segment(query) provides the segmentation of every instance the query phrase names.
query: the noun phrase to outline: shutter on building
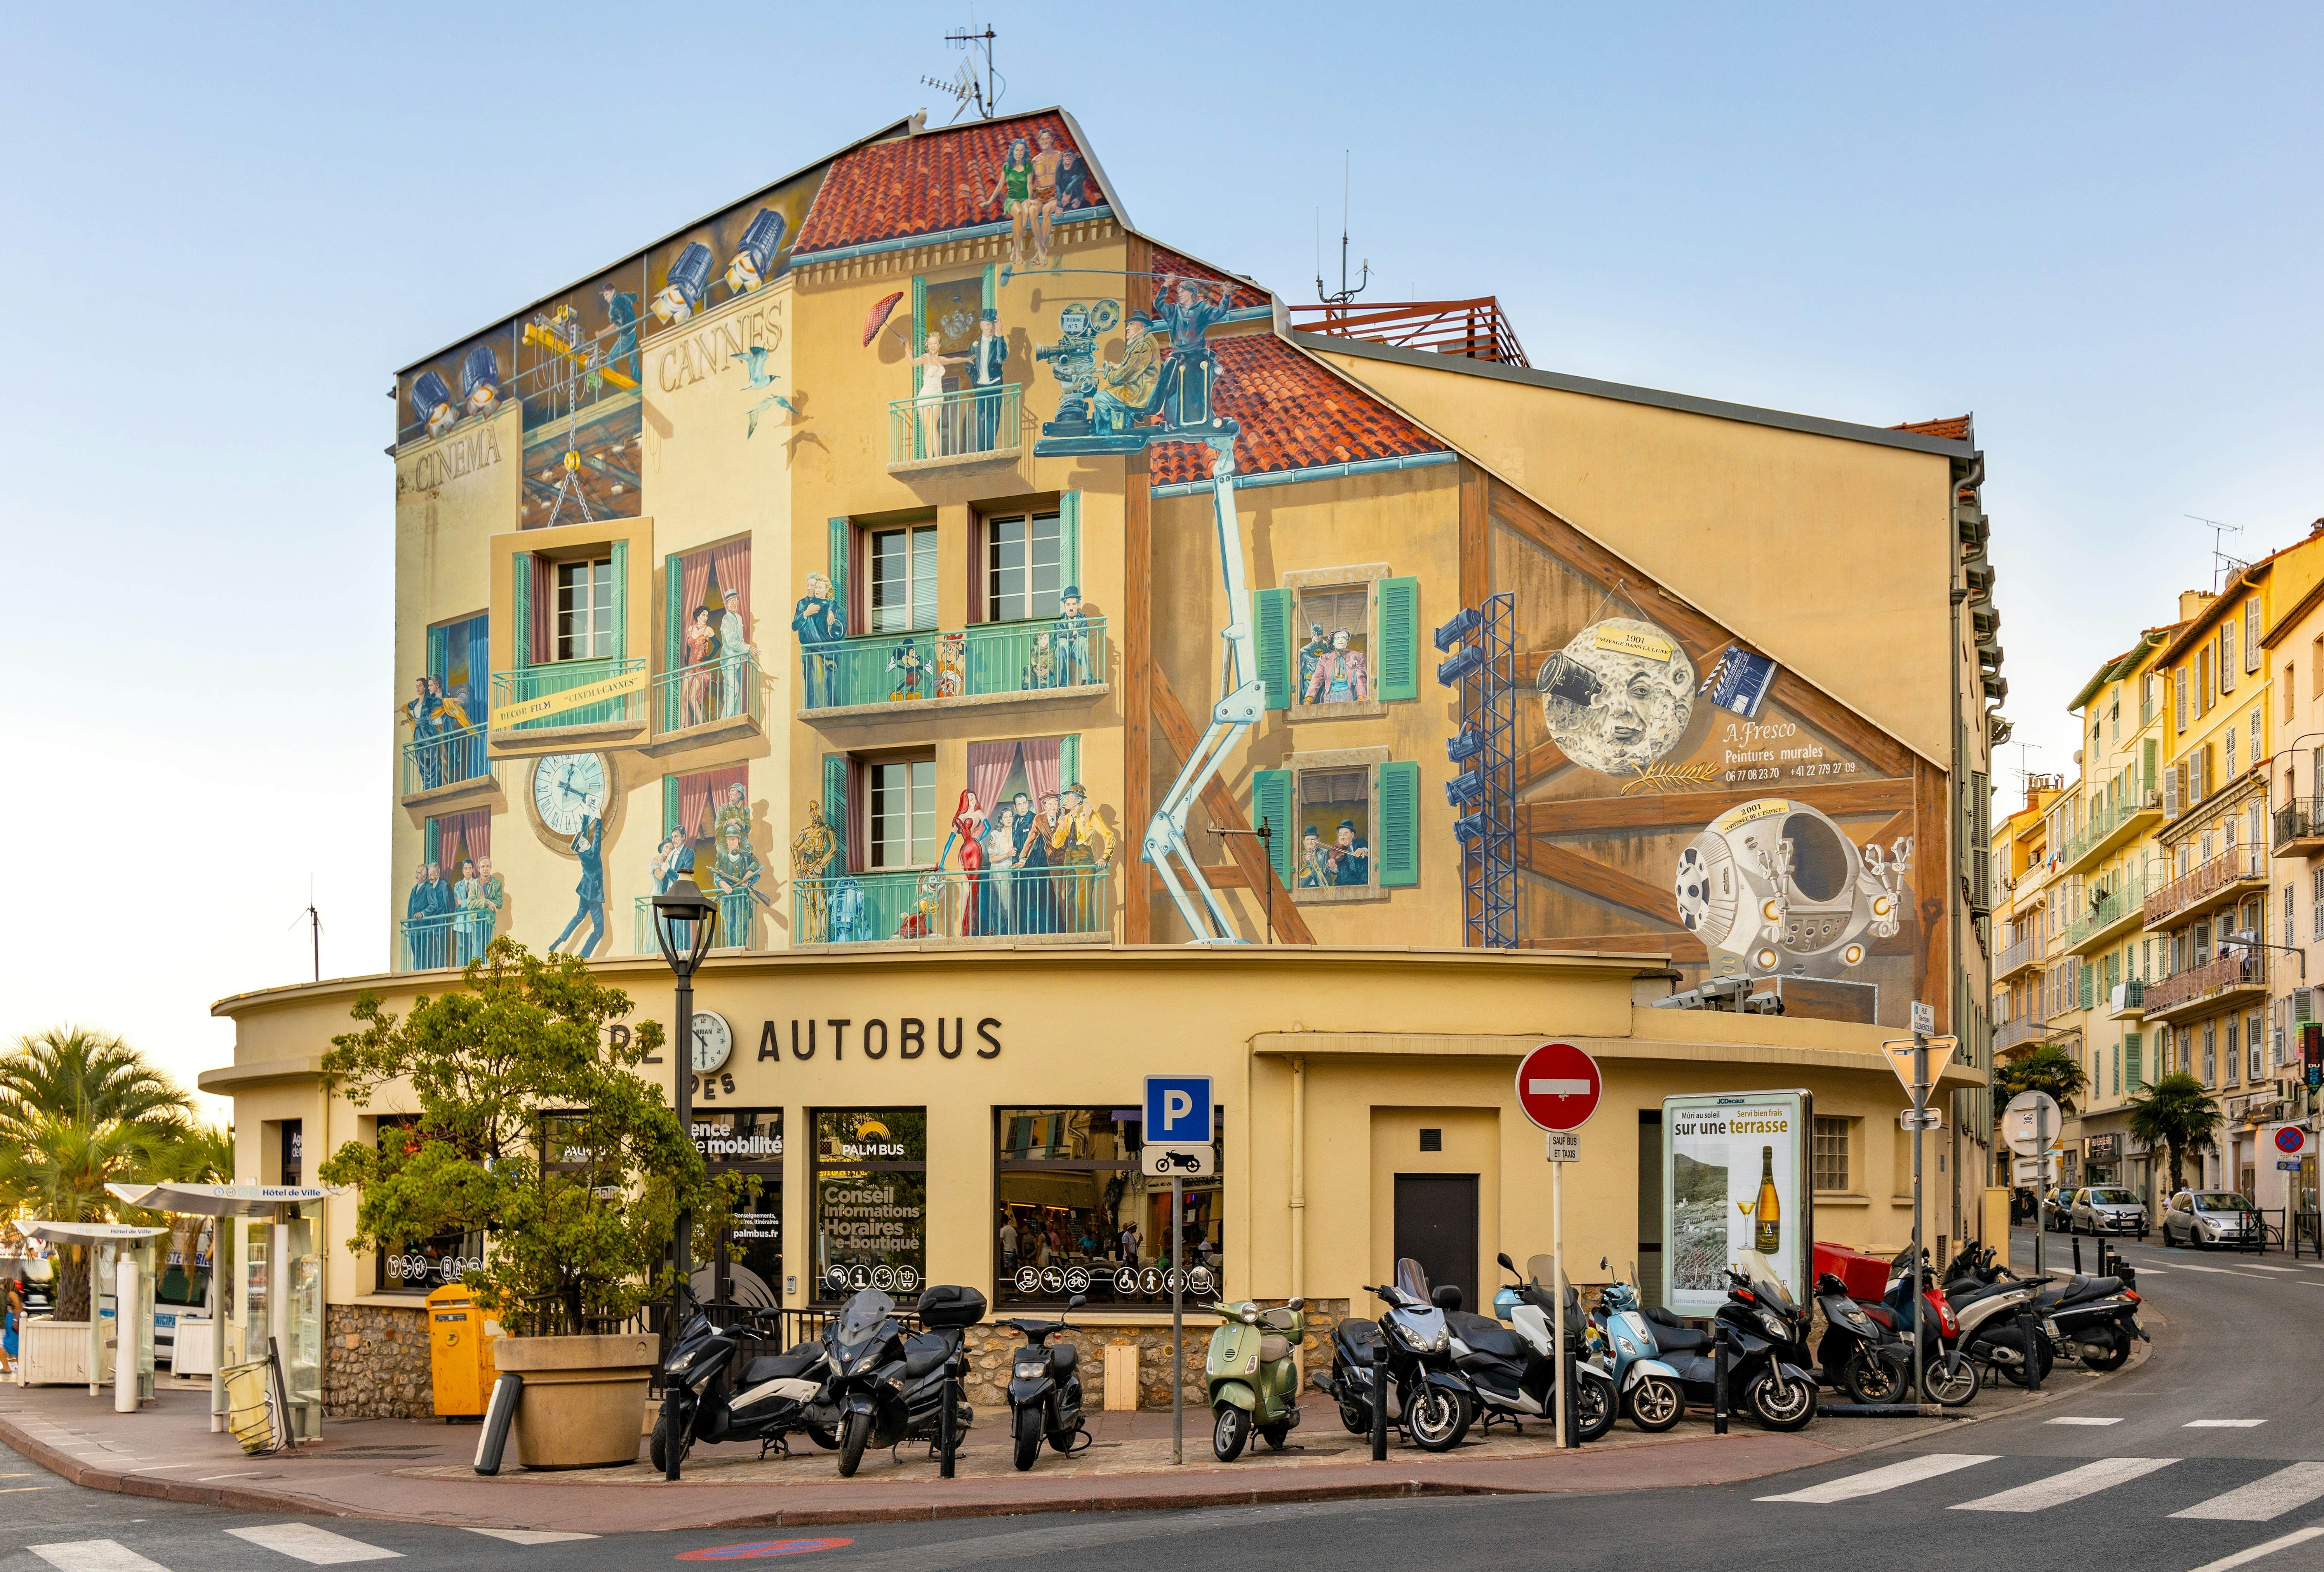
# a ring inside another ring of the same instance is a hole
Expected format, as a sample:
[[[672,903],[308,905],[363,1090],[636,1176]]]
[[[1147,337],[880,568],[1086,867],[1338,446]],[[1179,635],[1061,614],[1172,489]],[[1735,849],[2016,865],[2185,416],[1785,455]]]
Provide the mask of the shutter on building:
[[[1081,753],[1081,738],[1079,734],[1069,734],[1060,738],[1059,746],[1060,782],[1065,785],[1080,783],[1079,763]]]
[[[1379,651],[1376,671],[1379,697],[1386,702],[1416,701],[1418,690],[1420,619],[1417,577],[1397,577],[1381,581],[1379,587]]]
[[[512,666],[521,669],[532,664],[532,653],[530,647],[532,622],[530,604],[533,584],[532,557],[530,552],[513,553],[512,570],[512,597],[513,608],[512,632]]]
[[[629,589],[627,575],[628,541],[617,538],[611,546],[611,574],[613,602],[612,624],[613,657],[617,664],[626,658],[627,606]]]
[[[1972,799],[1970,840],[1972,848],[1973,904],[1987,909],[1992,906],[1990,856],[1990,791],[1988,776],[1983,772],[1972,772],[1970,777]]]
[[[2077,970],[2080,975],[2080,1007],[2086,1011],[2094,1008],[2094,992],[2095,974],[2093,967],[2077,961]]]
[[[2262,656],[2261,640],[2261,602],[2256,596],[2247,600],[2245,610],[2244,653],[2246,671],[2257,671]]]
[[[1252,810],[1255,820],[1269,827],[1268,853],[1277,878],[1289,888],[1293,883],[1293,870],[1300,835],[1295,826],[1293,772],[1286,770],[1255,770],[1252,777]]]
[[[2294,988],[2292,995],[2292,1008],[2295,1020],[2302,1023],[2314,1019],[2313,1005],[2314,990],[2310,988],[2302,987]]]
[[[2155,790],[2159,764],[2159,739],[2148,739],[2143,744],[2140,777],[2138,785],[2142,793]]]
[[[424,820],[424,861],[432,863],[439,860],[440,851],[440,829],[438,821],[432,816]]]
[[[1082,562],[1081,544],[1082,529],[1082,494],[1077,491],[1066,491],[1060,497],[1060,586],[1081,587]]]
[[[1252,612],[1259,672],[1266,686],[1266,708],[1288,709],[1291,700],[1290,637],[1293,611],[1291,592],[1278,588],[1251,592]]]
[[[2184,763],[2174,766],[2163,774],[2163,814],[2166,821],[2175,821],[2181,810],[2181,782],[2184,773]]]
[[[1380,885],[1385,887],[1417,886],[1419,854],[1420,766],[1416,762],[1396,761],[1379,766]]]
[[[666,775],[662,778],[662,836],[666,838],[679,826],[680,820],[679,798],[680,795],[679,778],[675,776]]]
[[[2222,694],[2231,692],[2235,689],[2237,669],[2241,666],[2239,631],[2236,620],[2230,618],[2223,624],[2220,634],[2219,685]]]
[[[846,621],[850,603],[847,593],[850,522],[846,517],[835,517],[828,519],[828,547],[826,574],[831,588],[834,604],[841,612],[843,633],[848,630]]]
[[[2182,665],[2173,673],[2175,728],[2178,731],[2184,732],[2188,723],[2190,668]]]
[[[849,835],[847,794],[849,771],[847,757],[843,754],[827,754],[823,757],[823,785],[822,796],[824,822],[845,847]],[[843,853],[843,864],[847,860]]]
[[[449,654],[449,627],[438,626],[427,630],[427,673],[438,677],[448,690],[451,685],[448,679]]]
[[[683,665],[683,636],[687,615],[683,604],[683,574],[678,555],[670,553],[665,559],[666,602],[665,671],[674,672]]]

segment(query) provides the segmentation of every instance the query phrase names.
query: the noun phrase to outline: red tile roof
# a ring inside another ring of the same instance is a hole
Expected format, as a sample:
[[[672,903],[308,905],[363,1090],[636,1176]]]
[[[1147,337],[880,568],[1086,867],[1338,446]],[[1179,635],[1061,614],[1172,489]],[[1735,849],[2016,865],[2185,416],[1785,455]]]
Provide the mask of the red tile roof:
[[[1170,274],[1213,283],[1226,282],[1235,285],[1238,292],[1232,303],[1238,308],[1266,303],[1266,291],[1246,280],[1234,277],[1209,265],[1157,244],[1152,251],[1152,271],[1158,274]]]
[[[1030,144],[1038,130],[1049,130],[1059,146],[1081,152],[1060,114],[1048,113],[962,125],[863,146],[841,156],[831,167],[803,224],[793,255],[803,260],[811,253],[1002,222],[1007,217],[992,193],[1011,141],[1023,136]],[[1085,162],[1084,205],[1102,205],[1106,200]]]
[[[1248,333],[1212,338],[1211,346],[1222,371],[1213,396],[1216,411],[1241,424],[1235,454],[1239,473],[1250,475],[1446,450],[1444,445],[1386,406],[1268,333]],[[1212,454],[1195,443],[1167,443],[1150,448],[1151,477],[1156,485],[1208,479]]]
[[[1960,417],[1937,418],[1924,421],[1899,423],[1890,428],[1952,440],[1965,440],[1969,437],[1972,417],[1966,414]]]

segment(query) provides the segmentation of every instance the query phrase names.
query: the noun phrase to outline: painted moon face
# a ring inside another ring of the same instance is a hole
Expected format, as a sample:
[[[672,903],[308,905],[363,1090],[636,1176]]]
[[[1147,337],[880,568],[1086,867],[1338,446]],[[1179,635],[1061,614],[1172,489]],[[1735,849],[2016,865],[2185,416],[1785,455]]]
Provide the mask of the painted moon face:
[[[1586,627],[1543,665],[1536,681],[1548,731],[1561,749],[1575,762],[1601,774],[1628,776],[1665,757],[1678,744],[1691,719],[1696,686],[1696,670],[1677,640],[1652,624],[1634,619],[1607,619]]]

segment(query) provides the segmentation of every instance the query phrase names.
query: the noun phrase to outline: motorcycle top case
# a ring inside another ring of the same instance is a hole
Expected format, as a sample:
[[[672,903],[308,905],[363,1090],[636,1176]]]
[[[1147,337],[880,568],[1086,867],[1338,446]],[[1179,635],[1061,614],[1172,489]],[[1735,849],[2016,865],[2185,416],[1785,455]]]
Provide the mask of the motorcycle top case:
[[[974,1287],[956,1285],[932,1285],[923,1292],[918,1302],[918,1316],[922,1327],[934,1329],[973,1327],[980,1322],[988,1311],[986,1297]]]

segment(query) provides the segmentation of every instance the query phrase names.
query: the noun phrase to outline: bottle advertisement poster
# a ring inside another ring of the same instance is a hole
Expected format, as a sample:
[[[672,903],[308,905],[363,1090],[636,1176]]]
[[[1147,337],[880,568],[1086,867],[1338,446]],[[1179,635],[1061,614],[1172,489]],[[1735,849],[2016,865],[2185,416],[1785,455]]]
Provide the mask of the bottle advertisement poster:
[[[1683,1317],[1710,1317],[1727,1301],[1729,1270],[1747,1250],[1763,1254],[1796,1303],[1806,1304],[1812,1258],[1812,1190],[1807,1181],[1812,1098],[1804,1089],[1667,1098],[1664,1103],[1664,1207],[1668,1309]]]

